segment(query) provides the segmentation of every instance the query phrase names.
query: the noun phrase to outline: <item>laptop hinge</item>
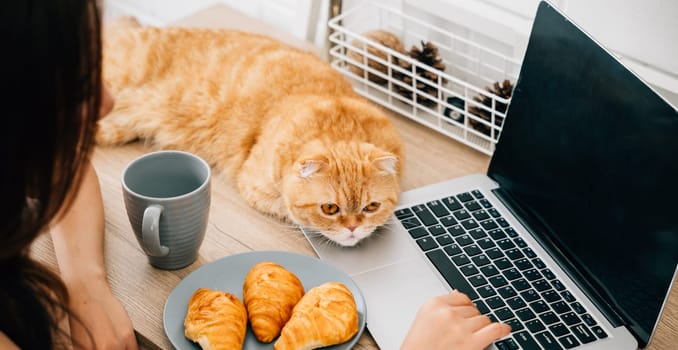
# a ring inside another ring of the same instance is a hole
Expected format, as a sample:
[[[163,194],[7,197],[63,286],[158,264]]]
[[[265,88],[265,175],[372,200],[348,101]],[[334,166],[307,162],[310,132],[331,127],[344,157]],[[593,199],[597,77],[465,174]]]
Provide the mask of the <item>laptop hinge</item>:
[[[544,235],[536,235],[534,232],[549,230],[549,228],[527,210],[508,191],[499,188],[492,191],[512,213],[515,217],[534,239],[538,241],[541,245],[571,279],[575,281],[580,288],[614,327],[630,324],[624,320],[624,317],[616,309],[612,302],[600,292],[601,288],[597,288],[585,274],[573,264],[565,258],[556,244]]]

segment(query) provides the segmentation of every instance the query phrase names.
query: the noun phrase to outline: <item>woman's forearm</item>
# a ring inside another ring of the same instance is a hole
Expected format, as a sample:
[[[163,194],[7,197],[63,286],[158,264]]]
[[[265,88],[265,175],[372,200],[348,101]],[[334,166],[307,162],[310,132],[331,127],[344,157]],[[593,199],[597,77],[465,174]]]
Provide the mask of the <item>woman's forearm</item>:
[[[50,229],[61,276],[67,286],[81,282],[106,281],[103,252],[104,246],[104,215],[102,198],[97,175],[92,165],[88,163],[85,167],[85,173],[79,188],[70,208],[51,225]]]

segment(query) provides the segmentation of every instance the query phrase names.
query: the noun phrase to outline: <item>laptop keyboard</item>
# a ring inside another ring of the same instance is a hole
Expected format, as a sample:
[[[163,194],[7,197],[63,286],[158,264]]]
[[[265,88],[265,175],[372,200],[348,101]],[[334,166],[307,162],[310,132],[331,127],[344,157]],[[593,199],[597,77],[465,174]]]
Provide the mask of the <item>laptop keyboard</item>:
[[[510,325],[512,329],[512,335],[494,343],[499,350],[523,349],[528,350],[551,350],[570,349],[608,336],[589,313],[546,266],[543,262],[478,189],[422,204],[397,210],[395,214],[417,244],[451,287],[468,295],[482,314],[486,315],[493,321],[501,321]]]

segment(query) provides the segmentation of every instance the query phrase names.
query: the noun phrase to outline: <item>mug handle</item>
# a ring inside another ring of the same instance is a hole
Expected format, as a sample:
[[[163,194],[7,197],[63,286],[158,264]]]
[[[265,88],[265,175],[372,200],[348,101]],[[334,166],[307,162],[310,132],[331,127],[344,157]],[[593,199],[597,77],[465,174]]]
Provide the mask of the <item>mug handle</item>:
[[[169,248],[160,244],[159,220],[164,208],[154,203],[146,208],[143,215],[142,228],[142,237],[144,249],[149,256],[158,257],[166,256],[169,252]]]

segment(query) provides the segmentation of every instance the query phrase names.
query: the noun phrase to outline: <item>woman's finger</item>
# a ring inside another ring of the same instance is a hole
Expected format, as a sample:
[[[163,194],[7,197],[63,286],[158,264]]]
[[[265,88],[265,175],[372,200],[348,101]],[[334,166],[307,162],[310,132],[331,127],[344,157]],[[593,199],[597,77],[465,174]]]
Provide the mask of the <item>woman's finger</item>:
[[[452,292],[448,294],[441,297],[443,302],[444,302],[449,305],[453,306],[470,305],[472,304],[472,302],[468,296],[456,290],[453,290]]]
[[[484,348],[490,344],[494,341],[505,336],[509,335],[511,331],[511,327],[509,325],[501,323],[493,323],[481,328],[473,333],[473,348]]]
[[[464,321],[467,328],[470,332],[475,332],[491,323],[491,321],[488,316],[478,314],[478,315],[473,316],[469,317]]]

